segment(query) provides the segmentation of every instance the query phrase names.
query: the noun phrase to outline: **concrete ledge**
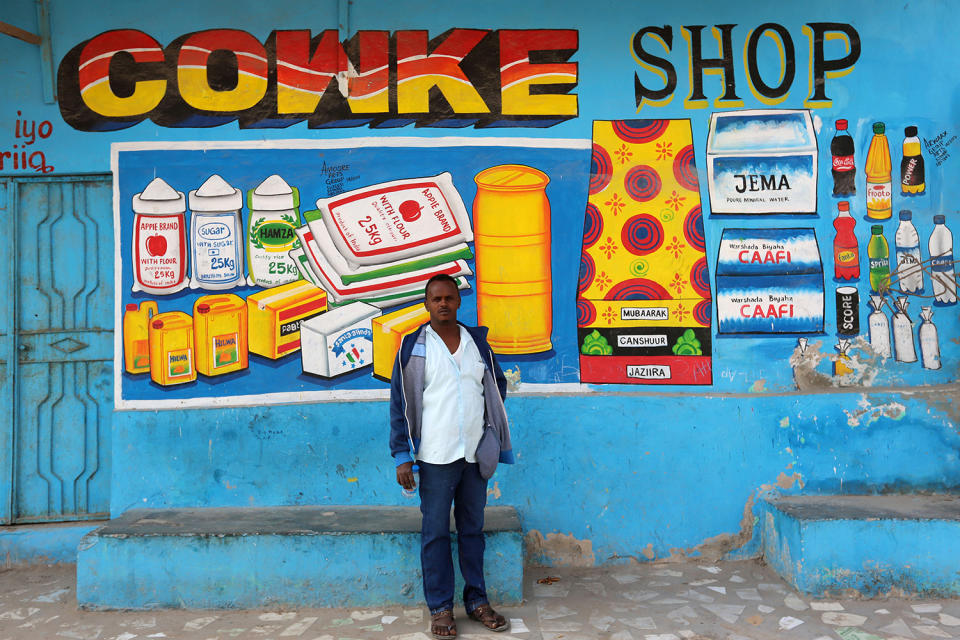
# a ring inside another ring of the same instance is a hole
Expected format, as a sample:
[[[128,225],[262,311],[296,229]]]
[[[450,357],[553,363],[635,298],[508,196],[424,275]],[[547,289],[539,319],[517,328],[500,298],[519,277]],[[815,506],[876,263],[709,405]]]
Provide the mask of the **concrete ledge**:
[[[19,525],[0,527],[0,568],[8,568],[18,566],[44,564],[71,564],[77,562],[77,547],[84,536],[103,524],[102,520],[80,522]]]
[[[271,606],[310,607],[341,607],[423,603],[419,551],[420,512],[418,507],[299,507],[132,510],[82,539],[77,558],[77,600],[83,609],[252,608]],[[523,539],[516,511],[512,507],[487,507],[485,515],[487,542],[485,561],[488,594],[495,603],[514,604],[522,601]],[[458,575],[457,594],[463,587]]]
[[[960,597],[960,497],[953,495],[891,495],[887,496],[793,496],[768,499],[762,529],[764,560],[798,591],[815,596],[833,595],[850,590],[865,596],[892,593],[930,597]]]

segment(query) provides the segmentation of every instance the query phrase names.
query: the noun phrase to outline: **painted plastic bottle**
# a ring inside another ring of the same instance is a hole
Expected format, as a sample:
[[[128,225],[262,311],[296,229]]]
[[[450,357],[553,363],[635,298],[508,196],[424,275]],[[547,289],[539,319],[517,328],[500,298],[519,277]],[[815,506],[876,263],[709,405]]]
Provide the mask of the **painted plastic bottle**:
[[[873,124],[874,134],[869,147],[865,168],[867,182],[866,186],[867,212],[868,218],[879,220],[889,219],[892,215],[892,194],[891,159],[888,140],[885,135],[885,125],[881,121]]]
[[[247,230],[247,255],[248,269],[247,284],[268,288],[272,288],[301,279],[299,271],[289,252],[301,246],[295,230],[303,224],[299,212],[299,193],[297,189],[289,186],[279,175],[272,175],[255,188],[248,191],[247,196],[249,212]]]
[[[898,311],[892,317],[893,338],[895,358],[898,362],[910,363],[918,361],[913,338],[912,328],[913,324],[907,313],[908,301],[905,296],[899,296],[894,303]]]
[[[857,221],[849,213],[849,202],[841,201],[837,204],[838,214],[833,223],[837,233],[834,238],[835,278],[845,280],[857,280],[860,276],[860,262],[858,242],[854,230]]]
[[[135,303],[128,303],[125,308],[123,323],[124,364],[126,372],[133,374],[148,373],[150,369],[149,324],[152,317],[158,313],[158,307],[156,301],[144,301],[139,306]]]
[[[889,321],[882,308],[884,297],[879,295],[870,295],[870,305],[873,310],[868,318],[869,334],[869,341],[874,351],[880,356],[884,358],[888,358],[892,356]]]
[[[921,308],[921,317],[922,321],[918,331],[918,335],[920,346],[922,367],[933,370],[941,368],[940,353],[937,328],[932,322],[932,318],[933,312],[930,306],[925,306]]]
[[[922,194],[925,190],[925,168],[921,145],[918,135],[917,126],[906,126],[905,131],[905,138],[903,144],[903,155],[901,163],[901,191],[905,194]]]
[[[908,210],[902,210],[899,214],[900,222],[895,234],[896,280],[892,287],[906,293],[917,293],[923,291],[923,275],[918,233],[912,222],[912,212]]]
[[[197,189],[189,192],[189,204],[191,211],[191,264],[192,268],[190,287],[217,290],[227,289],[244,284],[243,237],[241,217],[242,197],[241,191],[232,187],[218,175],[214,174]]]
[[[134,213],[132,255],[134,281],[131,291],[141,291],[156,295],[166,295],[179,292],[187,286],[186,276],[188,261],[185,224],[186,201],[183,193],[171,188],[162,178],[154,178],[143,191],[134,195],[132,206]]]
[[[951,305],[957,303],[956,279],[955,275],[953,251],[953,241],[951,232],[945,225],[945,215],[935,215],[933,219],[935,225],[929,239],[928,246],[931,259],[931,278],[933,282],[933,292],[937,303],[941,305]]]
[[[193,322],[190,315],[177,311],[160,313],[152,318],[149,331],[150,351],[150,366],[151,380],[156,383],[165,386],[196,381],[196,372],[194,356],[194,343]]]
[[[837,119],[836,124],[836,133],[831,142],[832,174],[834,183],[833,190],[833,196],[852,196],[856,194],[855,179],[854,142],[848,131],[848,123],[846,119]]]
[[[234,294],[214,294],[199,297],[195,302],[193,310],[195,341],[196,365],[198,373],[207,376],[215,376],[247,368],[248,364],[248,347],[247,308],[246,301]]]
[[[888,289],[890,280],[889,249],[888,243],[883,235],[883,225],[873,225],[871,229],[872,235],[868,243],[869,275],[871,290],[875,292],[882,293]]]
[[[417,464],[413,464],[412,471],[414,476],[414,480],[415,486],[413,489],[407,489],[401,486],[401,493],[404,498],[412,498],[416,496],[418,492],[419,482],[419,467]]]

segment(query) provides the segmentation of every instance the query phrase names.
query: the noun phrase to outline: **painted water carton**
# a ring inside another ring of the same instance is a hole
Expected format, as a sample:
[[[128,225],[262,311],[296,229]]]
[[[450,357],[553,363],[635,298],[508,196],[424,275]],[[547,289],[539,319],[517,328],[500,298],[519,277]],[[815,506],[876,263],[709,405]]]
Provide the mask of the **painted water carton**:
[[[152,318],[149,330],[150,362],[150,375],[153,382],[165,386],[196,381],[193,322],[191,315],[178,311],[159,313]]]
[[[429,321],[429,313],[423,304],[416,304],[373,319],[372,323],[374,359],[374,375],[387,380],[391,379],[394,361],[403,337],[412,332],[421,325]]]
[[[360,302],[354,302],[307,321],[302,324],[302,367],[304,372],[328,378],[344,374],[369,365],[373,363],[373,343],[372,320],[382,313],[379,308]]]
[[[814,230],[810,228],[748,229],[727,228],[722,232],[718,254],[716,284],[717,296],[718,334],[786,334],[822,332],[824,327],[824,282],[819,250]]]
[[[248,364],[248,352],[247,305],[243,299],[232,294],[202,296],[196,300],[193,308],[195,329],[196,368],[199,373],[208,376],[215,376],[247,368]]]
[[[809,110],[742,110],[711,114],[707,144],[707,171],[711,211],[715,214],[817,214],[817,140]]]
[[[253,294],[246,299],[248,316],[248,347],[249,351],[271,359],[278,359],[301,348],[301,322],[323,313],[327,308],[327,293],[305,280],[298,281]]]

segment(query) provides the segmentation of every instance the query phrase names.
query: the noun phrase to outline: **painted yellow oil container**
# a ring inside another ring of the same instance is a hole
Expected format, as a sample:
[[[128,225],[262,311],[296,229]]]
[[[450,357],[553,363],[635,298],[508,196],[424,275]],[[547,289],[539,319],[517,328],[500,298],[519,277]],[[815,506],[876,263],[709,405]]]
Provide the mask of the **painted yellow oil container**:
[[[152,318],[149,331],[150,357],[150,369],[151,379],[158,384],[165,386],[190,382],[196,380],[196,371],[194,357],[194,343],[193,320],[190,315],[179,311],[160,313]]]
[[[150,369],[149,326],[151,317],[158,314],[158,307],[156,301],[144,301],[138,307],[136,303],[130,303],[126,305],[123,321],[124,364],[126,372],[133,374],[148,373]]]
[[[488,341],[495,352],[505,354],[528,354],[551,350],[552,305],[550,206],[545,191],[550,178],[541,171],[525,165],[500,165],[483,170],[474,177],[478,188],[473,205],[475,241],[478,323],[490,328]]]
[[[412,332],[421,325],[429,321],[429,314],[423,304],[417,304],[393,312],[389,314],[372,318],[374,375],[385,380],[391,380],[394,361],[403,337]]]
[[[233,294],[214,294],[199,297],[193,307],[195,330],[196,367],[199,373],[209,377],[248,368],[247,325],[247,305],[243,299]]]
[[[300,349],[301,343],[300,323],[327,310],[327,293],[304,279],[249,295],[246,300],[248,315],[248,351],[273,359],[278,359]]]

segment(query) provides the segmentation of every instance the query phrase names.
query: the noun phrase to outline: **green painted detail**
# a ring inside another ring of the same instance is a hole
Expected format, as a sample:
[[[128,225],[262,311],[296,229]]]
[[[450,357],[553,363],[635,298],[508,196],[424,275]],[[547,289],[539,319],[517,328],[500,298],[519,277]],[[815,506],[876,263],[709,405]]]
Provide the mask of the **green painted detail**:
[[[641,277],[646,276],[650,268],[648,261],[642,258],[634,261],[629,268],[632,275],[636,277]]]
[[[701,342],[696,338],[693,329],[687,329],[678,339],[676,343],[672,348],[672,352],[676,355],[702,355]]]
[[[283,215],[280,221],[259,220],[250,231],[250,241],[255,248],[292,246],[296,249],[300,246],[295,230],[295,219],[289,215]]]
[[[611,355],[613,350],[606,339],[596,329],[585,337],[580,351],[585,355]]]
[[[659,214],[662,221],[669,222],[673,220],[675,216],[675,212],[669,208],[665,208]]]

